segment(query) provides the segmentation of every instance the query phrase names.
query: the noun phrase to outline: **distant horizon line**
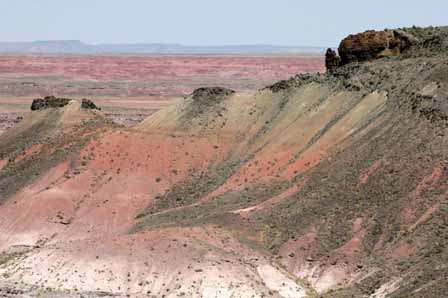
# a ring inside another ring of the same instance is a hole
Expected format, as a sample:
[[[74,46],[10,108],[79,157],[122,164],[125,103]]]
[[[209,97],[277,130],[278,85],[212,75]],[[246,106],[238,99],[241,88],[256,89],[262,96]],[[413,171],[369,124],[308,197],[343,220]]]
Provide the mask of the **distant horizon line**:
[[[33,41],[0,41],[0,53],[51,54],[306,54],[323,54],[327,47],[307,46],[291,46],[267,44],[238,44],[208,45],[185,45],[178,43],[106,43],[92,44],[84,42],[80,40],[37,40]]]
[[[289,45],[270,43],[228,43],[207,45],[195,44],[187,44],[176,42],[110,42],[86,42],[82,40],[74,39],[37,39],[29,41],[23,40],[16,41],[6,40],[0,40],[0,43],[18,44],[37,43],[77,43],[90,46],[119,45],[165,45],[187,47],[229,47],[248,46],[271,47],[294,48],[330,48],[334,48],[334,46],[300,45]]]

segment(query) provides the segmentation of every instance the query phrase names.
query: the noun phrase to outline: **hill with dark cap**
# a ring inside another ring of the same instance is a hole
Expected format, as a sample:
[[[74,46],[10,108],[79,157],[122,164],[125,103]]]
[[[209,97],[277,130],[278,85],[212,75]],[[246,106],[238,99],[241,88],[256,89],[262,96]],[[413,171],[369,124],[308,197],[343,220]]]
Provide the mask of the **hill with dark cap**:
[[[155,113],[133,129],[125,128],[107,122],[97,109],[84,109],[74,100],[61,107],[50,106],[32,112],[0,139],[0,294],[6,297],[223,297],[367,297],[408,298],[445,297],[447,292],[448,262],[448,57],[446,28],[410,28],[377,32],[371,31],[347,37],[337,52],[327,51],[328,72],[324,74],[300,75],[252,93],[237,93],[224,88],[201,88],[170,106]]]

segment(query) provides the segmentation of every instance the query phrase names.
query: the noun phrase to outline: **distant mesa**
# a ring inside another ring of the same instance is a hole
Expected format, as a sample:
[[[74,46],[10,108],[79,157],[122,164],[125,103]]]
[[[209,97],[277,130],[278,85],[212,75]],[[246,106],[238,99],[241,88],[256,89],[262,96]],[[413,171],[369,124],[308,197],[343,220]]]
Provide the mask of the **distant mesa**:
[[[73,99],[65,98],[61,98],[53,96],[45,96],[47,97],[34,99],[31,106],[31,110],[34,111],[47,109],[52,108],[61,108],[69,104],[72,100]],[[100,110],[100,108],[95,105],[92,101],[87,99],[83,99],[81,103],[81,108],[86,109],[93,109]]]
[[[325,48],[317,47],[266,45],[234,45],[212,46],[192,46],[170,43],[128,43],[106,44],[90,44],[77,40],[41,40],[43,41],[25,42],[0,42],[0,53],[29,53],[52,54],[79,54],[83,55],[106,54],[279,54],[300,53],[323,54]]]

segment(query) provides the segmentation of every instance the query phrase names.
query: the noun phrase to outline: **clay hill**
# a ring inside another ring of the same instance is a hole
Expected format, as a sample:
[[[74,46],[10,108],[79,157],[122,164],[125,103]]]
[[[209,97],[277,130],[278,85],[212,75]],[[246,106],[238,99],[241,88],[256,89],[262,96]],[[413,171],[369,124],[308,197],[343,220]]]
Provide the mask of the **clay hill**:
[[[374,298],[447,297],[448,282],[448,28],[408,28],[398,30],[372,31],[350,36],[342,41],[338,52],[327,51],[327,74],[299,75],[256,92],[237,93],[224,88],[201,88],[173,105],[154,114],[134,128],[124,128],[106,119],[93,103],[49,97],[35,101],[33,111],[0,138],[0,297],[369,297]]]

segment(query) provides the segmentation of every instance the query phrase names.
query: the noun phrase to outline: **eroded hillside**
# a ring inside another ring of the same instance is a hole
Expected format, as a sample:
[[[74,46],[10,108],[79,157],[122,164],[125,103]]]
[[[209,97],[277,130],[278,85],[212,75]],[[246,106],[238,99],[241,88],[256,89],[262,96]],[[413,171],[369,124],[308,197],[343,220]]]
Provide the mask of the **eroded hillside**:
[[[83,104],[71,101],[62,106],[32,111],[18,126],[0,138],[0,293],[8,297],[97,297],[101,296],[138,297],[443,297],[446,292],[448,223],[447,219],[448,177],[448,58],[446,28],[410,29],[370,33],[350,37],[342,42],[339,53],[351,53],[340,58],[333,50],[327,53],[328,74],[297,76],[254,93],[237,93],[224,88],[202,88],[173,105],[154,114],[131,130],[106,121],[100,111],[81,108]]]

